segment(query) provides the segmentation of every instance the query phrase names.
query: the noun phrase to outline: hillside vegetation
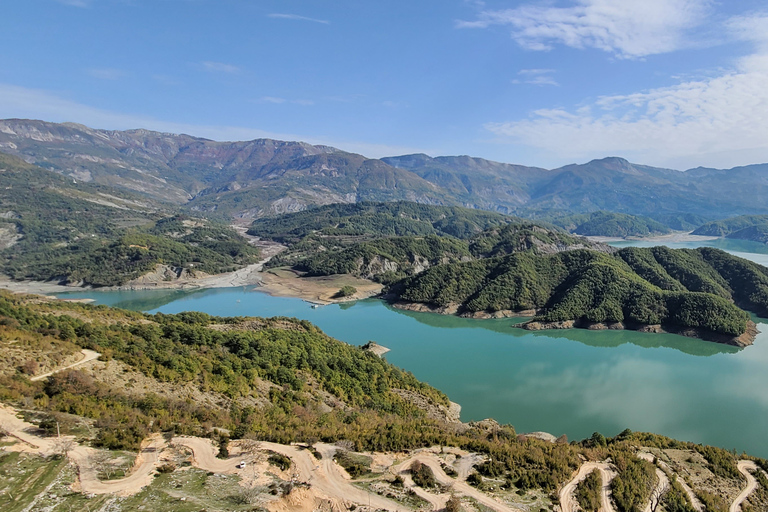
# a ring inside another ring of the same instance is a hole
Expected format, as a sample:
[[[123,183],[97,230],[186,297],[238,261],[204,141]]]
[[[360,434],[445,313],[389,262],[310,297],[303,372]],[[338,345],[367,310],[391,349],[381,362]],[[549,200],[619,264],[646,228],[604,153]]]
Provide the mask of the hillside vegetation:
[[[561,217],[547,218],[551,223],[571,233],[583,236],[625,237],[634,236],[640,237],[655,234],[665,234],[671,232],[670,228],[662,223],[648,217],[603,211],[584,214],[574,214]]]
[[[15,279],[29,279],[100,286],[119,285],[153,270],[160,264],[170,267],[171,277],[184,271],[214,273],[225,272],[256,261],[259,252],[228,227],[208,221],[179,216],[153,202],[139,199],[129,193],[117,191],[101,185],[79,183],[22,161],[14,157],[0,153],[0,228],[4,234],[1,270]]]
[[[534,321],[547,322],[576,321],[594,323],[622,322],[643,325],[667,324],[673,326],[694,328],[730,336],[739,336],[745,332],[749,318],[737,305],[761,314],[768,312],[768,269],[716,249],[678,250],[657,247],[652,249],[627,248],[610,255],[593,251],[579,250],[542,256],[530,253],[521,253],[469,262],[437,266],[394,285],[391,290],[398,300],[441,306],[459,305],[459,312],[540,310]]]
[[[222,318],[191,312],[172,315],[148,315],[105,307],[47,301],[0,292],[0,346],[19,343],[31,358],[40,358],[49,351],[72,353],[77,346],[99,351],[106,362],[86,370],[65,370],[42,381],[29,381],[37,367],[26,363],[10,369],[6,359],[0,366],[0,400],[41,410],[66,430],[70,423],[62,412],[95,419],[95,445],[115,449],[134,449],[151,431],[198,435],[212,434],[214,427],[228,430],[232,438],[249,438],[283,443],[344,441],[357,450],[397,451],[435,445],[460,447],[487,455],[471,480],[482,488],[487,477],[494,486],[501,480],[507,489],[542,489],[550,493],[571,478],[582,457],[597,460],[613,457],[623,478],[622,495],[645,501],[648,490],[634,485],[634,445],[699,451],[724,478],[738,478],[734,456],[727,451],[626,431],[609,440],[599,434],[579,443],[552,443],[517,435],[513,427],[486,420],[475,425],[448,423],[429,418],[422,409],[402,398],[403,389],[438,407],[448,404],[445,395],[369,352],[332,339],[306,321],[284,318]],[[183,397],[185,389],[195,389],[216,400],[208,405]],[[117,374],[135,375],[124,385],[114,385],[115,364]],[[144,375],[144,386],[134,386],[136,373]]]
[[[768,243],[768,215],[746,215],[712,222],[702,225],[692,233],[696,235],[725,237],[734,239],[738,239],[754,241],[762,243]]]
[[[463,239],[468,238],[489,227],[503,225],[518,219],[496,213],[465,208],[430,205],[407,202],[382,203],[378,202],[361,202],[353,204],[333,204],[279,216],[258,219],[250,226],[249,234],[285,243],[294,243],[312,234],[330,236],[402,236],[447,235]]]
[[[289,249],[267,263],[271,267],[288,265],[311,276],[324,276],[336,274],[348,274],[389,284],[436,265],[527,251],[545,254],[580,248],[593,248],[607,251],[611,249],[568,234],[556,227],[492,213],[465,209],[402,202],[398,203],[365,203],[332,205],[279,217],[259,219],[253,223],[248,233],[289,244]]]

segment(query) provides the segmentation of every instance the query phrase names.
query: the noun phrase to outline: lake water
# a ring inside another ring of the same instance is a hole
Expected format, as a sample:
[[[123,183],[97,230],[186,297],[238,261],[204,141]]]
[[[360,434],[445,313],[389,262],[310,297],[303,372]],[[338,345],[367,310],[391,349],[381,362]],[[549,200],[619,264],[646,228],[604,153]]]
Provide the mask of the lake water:
[[[741,349],[673,335],[615,331],[564,330],[533,333],[514,327],[517,319],[477,320],[397,310],[375,299],[313,309],[300,299],[271,297],[252,287],[194,291],[138,291],[67,293],[67,298],[88,297],[99,303],[143,311],[171,313],[193,310],[226,316],[289,316],[309,320],[334,337],[357,346],[371,340],[392,349],[384,357],[446,393],[454,401],[462,404],[462,421],[491,418],[514,425],[518,432],[546,431],[556,435],[566,434],[570,440],[587,437],[596,431],[612,436],[624,429],[655,432],[679,439],[720,446],[768,458],[768,320],[755,318],[761,332],[753,346]],[[698,244],[675,243],[670,247],[716,246],[768,265],[768,248],[759,244],[717,240]],[[652,245],[622,242],[614,245]]]

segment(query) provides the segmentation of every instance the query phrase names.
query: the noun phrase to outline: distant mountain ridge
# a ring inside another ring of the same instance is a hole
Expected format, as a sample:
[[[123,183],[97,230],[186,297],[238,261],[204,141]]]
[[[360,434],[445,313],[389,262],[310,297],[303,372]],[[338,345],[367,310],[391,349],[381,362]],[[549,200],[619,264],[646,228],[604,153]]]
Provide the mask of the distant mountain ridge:
[[[221,218],[253,218],[305,209],[311,206],[343,202],[408,200],[427,204],[456,205],[537,218],[564,213],[588,213],[602,210],[651,217],[677,229],[692,227],[686,219],[709,220],[747,214],[768,214],[768,163],[725,170],[699,168],[684,172],[634,164],[621,158],[611,157],[552,170],[496,162],[465,156],[430,157],[420,154],[373,159],[327,146],[262,139],[238,142],[218,142],[203,138],[142,130],[99,130],[72,123],[59,124],[30,120],[0,120],[0,151],[19,156],[26,161],[81,181],[92,182],[128,190]]]

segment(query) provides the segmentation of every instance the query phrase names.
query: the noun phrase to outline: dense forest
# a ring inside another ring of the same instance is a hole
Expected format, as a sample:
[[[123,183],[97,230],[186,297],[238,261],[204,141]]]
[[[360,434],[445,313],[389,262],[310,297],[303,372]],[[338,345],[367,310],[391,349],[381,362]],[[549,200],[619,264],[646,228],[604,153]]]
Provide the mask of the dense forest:
[[[610,247],[592,243],[583,238],[570,235],[556,227],[509,217],[495,216],[489,218],[506,222],[480,230],[481,225],[487,224],[474,216],[487,220],[481,213],[468,210],[403,203],[393,205],[371,203],[354,205],[336,205],[320,208],[320,218],[315,225],[297,223],[307,220],[307,212],[256,221],[249,232],[289,244],[288,249],[267,263],[269,267],[290,266],[311,276],[349,274],[390,284],[435,265],[528,251],[544,254],[581,248],[611,251]],[[373,212],[351,215],[339,221],[340,213]],[[381,211],[385,207],[407,217],[392,216],[392,212]],[[424,220],[414,220],[414,216],[420,219],[440,219],[432,224]],[[440,217],[449,211],[453,212],[449,220]],[[322,218],[326,213],[333,219]],[[446,232],[458,233],[454,237]],[[434,226],[441,226],[436,232]]]
[[[746,215],[707,223],[696,229],[693,234],[697,235],[725,237],[735,239],[740,239],[754,241],[762,243],[768,243],[768,216],[764,215]]]
[[[99,286],[119,285],[153,270],[160,263],[177,270],[200,271],[213,274],[232,270],[257,260],[258,251],[229,227],[212,222],[176,215],[152,202],[99,185],[74,183],[69,179],[0,153],[0,175],[5,187],[0,189],[0,227],[5,235],[1,270],[15,279],[54,280],[60,282]]]
[[[463,239],[469,238],[479,232],[490,227],[503,225],[520,219],[486,211],[457,207],[439,206],[400,201],[390,203],[368,202],[332,204],[274,217],[267,217],[255,220],[249,230],[249,234],[285,243],[295,243],[312,234],[330,236],[346,235],[351,236],[371,235],[376,237],[389,236],[406,236],[447,235]]]
[[[561,228],[571,233],[584,236],[628,237],[633,236],[640,237],[655,234],[665,234],[670,232],[670,228],[662,223],[648,217],[603,211],[590,213],[565,215],[561,217],[548,217],[544,219]]]
[[[233,438],[243,437],[287,443],[346,440],[358,450],[402,450],[434,445],[455,446],[488,455],[469,480],[482,488],[486,477],[522,489],[543,489],[551,493],[569,479],[583,457],[590,460],[614,459],[620,474],[613,493],[625,508],[648,499],[647,482],[635,480],[638,474],[645,474],[645,465],[633,456],[636,445],[699,451],[717,475],[738,479],[735,456],[728,451],[625,430],[611,439],[597,433],[585,441],[552,443],[518,435],[512,426],[486,422],[476,425],[445,423],[431,418],[392,390],[407,389],[438,405],[448,403],[445,395],[367,351],[332,339],[306,321],[284,318],[222,318],[191,312],[172,315],[148,315],[105,307],[47,301],[0,292],[0,343],[24,344],[32,358],[44,347],[48,350],[72,352],[81,347],[98,350],[106,361],[118,361],[171,389],[186,383],[221,398],[221,404],[212,406],[144,391],[109,386],[95,374],[77,370],[61,371],[41,382],[28,380],[36,365],[28,363],[0,372],[0,400],[43,410],[66,428],[65,412],[96,420],[96,446],[134,450],[148,433],[168,431],[182,434],[213,435],[213,427],[226,428]]]
[[[749,316],[739,306],[763,315],[768,311],[768,269],[718,250],[709,248],[690,250],[656,247],[651,249],[627,248],[611,254],[580,250],[544,255],[521,253],[469,262],[437,266],[392,286],[391,292],[398,300],[430,304],[435,306],[460,305],[460,312],[540,310],[535,321],[552,322],[571,320],[606,323],[617,322],[644,325],[665,324],[680,327],[689,327],[736,337],[746,331]]]

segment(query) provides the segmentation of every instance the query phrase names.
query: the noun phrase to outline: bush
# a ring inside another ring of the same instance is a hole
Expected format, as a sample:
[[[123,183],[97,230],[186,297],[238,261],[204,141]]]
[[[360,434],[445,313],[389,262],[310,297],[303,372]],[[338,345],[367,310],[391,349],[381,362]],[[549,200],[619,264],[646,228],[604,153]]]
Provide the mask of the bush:
[[[282,470],[286,470],[290,468],[292,463],[290,458],[282,454],[272,452],[268,458],[269,463],[276,466]]]
[[[343,298],[352,296],[358,291],[354,286],[345,285],[332,297],[337,298]]]
[[[436,487],[437,483],[433,471],[429,466],[418,461],[414,461],[410,468],[410,471],[415,484],[421,487],[426,488]]]

